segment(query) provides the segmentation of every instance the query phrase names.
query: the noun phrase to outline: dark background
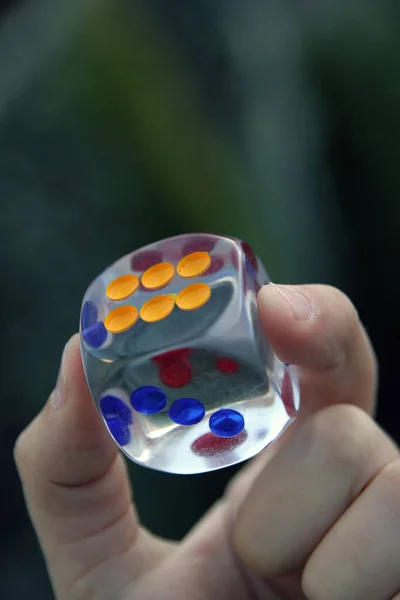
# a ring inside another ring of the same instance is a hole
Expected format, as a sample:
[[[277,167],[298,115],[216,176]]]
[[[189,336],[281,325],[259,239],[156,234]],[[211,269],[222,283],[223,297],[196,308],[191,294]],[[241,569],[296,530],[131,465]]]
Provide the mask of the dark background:
[[[400,67],[399,4],[394,0],[317,0],[199,0],[191,3],[184,0],[64,0],[13,2],[0,2],[0,244],[2,348],[0,380],[3,411],[0,423],[1,492],[2,497],[0,599],[52,599],[41,555],[25,510],[11,452],[16,437],[44,403],[55,382],[59,358],[65,341],[77,328],[81,298],[92,279],[119,256],[152,241],[178,233],[194,231],[216,231],[246,239],[256,248],[274,280],[287,283],[324,282],[343,288],[354,301],[375,345],[381,368],[379,423],[400,440],[398,379],[400,218]],[[143,521],[158,534],[179,538],[222,491],[233,470],[194,477],[168,476],[131,466],[135,495]]]

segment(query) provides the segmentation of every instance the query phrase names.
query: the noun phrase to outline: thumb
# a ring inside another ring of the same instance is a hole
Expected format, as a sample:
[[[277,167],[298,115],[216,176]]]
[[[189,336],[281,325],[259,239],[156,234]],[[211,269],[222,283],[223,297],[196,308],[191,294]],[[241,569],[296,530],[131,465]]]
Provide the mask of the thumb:
[[[158,560],[165,551],[164,545],[152,538],[137,525],[125,463],[104,426],[89,393],[82,367],[78,336],[74,336],[65,348],[57,384],[44,409],[20,436],[15,447],[15,457],[30,515],[42,547],[56,594],[59,599],[75,597],[96,597],[96,589],[102,590],[102,595],[108,587],[108,597],[113,597]]]

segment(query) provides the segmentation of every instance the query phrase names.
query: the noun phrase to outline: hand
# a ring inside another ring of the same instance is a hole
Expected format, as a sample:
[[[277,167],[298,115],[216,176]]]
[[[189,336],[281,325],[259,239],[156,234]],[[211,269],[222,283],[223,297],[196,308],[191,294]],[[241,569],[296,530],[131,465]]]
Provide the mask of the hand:
[[[400,591],[400,457],[398,448],[372,419],[376,392],[376,365],[369,341],[348,298],[335,289],[318,285],[293,288],[271,285],[262,289],[259,295],[260,314],[265,333],[281,360],[300,366],[302,405],[299,419],[282,437],[242,470],[224,496],[179,545],[155,537],[138,524],[124,461],[104,427],[87,388],[81,364],[78,337],[74,336],[64,352],[58,384],[42,412],[21,435],[16,445],[15,455],[32,521],[37,531],[58,600],[302,600],[390,600]]]

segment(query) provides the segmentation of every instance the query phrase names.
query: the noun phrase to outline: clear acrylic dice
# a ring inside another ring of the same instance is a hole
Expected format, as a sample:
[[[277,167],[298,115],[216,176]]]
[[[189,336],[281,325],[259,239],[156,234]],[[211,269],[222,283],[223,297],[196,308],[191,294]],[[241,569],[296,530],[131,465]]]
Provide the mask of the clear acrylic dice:
[[[82,357],[91,394],[110,433],[124,454],[138,464],[170,473],[187,474],[204,472],[232,465],[254,456],[274,440],[294,418],[299,407],[299,395],[295,369],[278,360],[266,340],[258,318],[257,291],[269,281],[262,264],[248,244],[237,239],[207,234],[187,234],[157,242],[123,257],[107,269],[90,285],[83,299],[80,323]]]

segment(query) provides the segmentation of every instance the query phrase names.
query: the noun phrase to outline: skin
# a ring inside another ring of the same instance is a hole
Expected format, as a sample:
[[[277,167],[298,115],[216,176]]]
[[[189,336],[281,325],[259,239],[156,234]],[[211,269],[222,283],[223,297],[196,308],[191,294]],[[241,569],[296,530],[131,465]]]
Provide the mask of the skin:
[[[374,421],[377,380],[377,366],[372,347],[349,299],[336,289],[322,285],[276,286],[271,284],[260,291],[258,301],[264,332],[280,359],[300,367],[302,406],[299,418],[276,443],[270,446],[238,474],[223,497],[179,544],[159,539],[139,525],[124,461],[104,427],[88,391],[82,369],[77,335],[66,346],[56,389],[42,411],[18,439],[14,452],[29,512],[46,560],[57,600],[299,600],[400,600],[400,450]]]

